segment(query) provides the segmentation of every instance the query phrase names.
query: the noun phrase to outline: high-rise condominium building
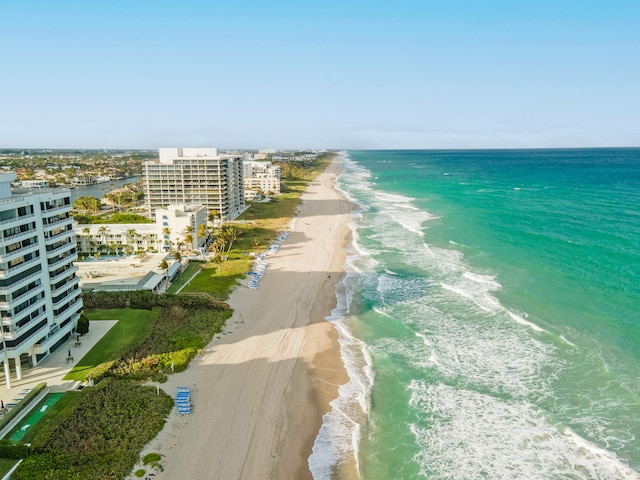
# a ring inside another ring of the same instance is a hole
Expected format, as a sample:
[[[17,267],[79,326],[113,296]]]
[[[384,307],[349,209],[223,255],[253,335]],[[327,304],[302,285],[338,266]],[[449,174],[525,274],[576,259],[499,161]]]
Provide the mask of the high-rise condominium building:
[[[146,203],[150,213],[155,217],[155,210],[173,204],[203,204],[209,211],[216,210],[223,221],[236,218],[245,208],[243,180],[242,154],[230,154],[220,155],[217,148],[160,148],[158,161],[145,162],[143,170]]]
[[[34,366],[38,361],[67,340],[76,326],[82,309],[81,293],[76,272],[78,268],[72,263],[77,259],[76,246],[72,225],[70,191],[65,189],[11,190],[11,182],[16,179],[16,173],[0,173],[0,307],[1,331],[0,359],[3,363],[6,383],[9,388],[13,369],[18,380],[22,377],[22,364]]]

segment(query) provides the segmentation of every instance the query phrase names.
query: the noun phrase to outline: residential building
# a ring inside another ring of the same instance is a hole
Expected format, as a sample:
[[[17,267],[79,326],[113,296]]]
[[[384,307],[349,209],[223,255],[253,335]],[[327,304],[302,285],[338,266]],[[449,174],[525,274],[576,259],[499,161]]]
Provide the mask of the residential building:
[[[130,254],[151,251],[162,251],[164,244],[162,233],[155,223],[143,224],[80,224],[74,223],[74,231],[79,251],[81,255],[90,254],[125,253]]]
[[[205,246],[208,235],[206,228],[208,216],[208,209],[202,205],[170,205],[163,209],[157,209],[155,223],[119,224],[74,224],[74,229],[80,254],[125,253],[130,254],[148,252],[159,252],[173,250],[192,252],[200,252]]]
[[[218,148],[160,148],[158,161],[144,162],[143,169],[145,198],[149,212],[154,218],[157,210],[172,204],[202,204],[210,211],[215,209],[223,220],[231,220],[237,217],[245,208],[242,164],[243,160],[242,154],[219,154]]]
[[[20,182],[15,182],[15,185],[19,185],[17,186],[28,189],[41,189],[50,187],[48,180],[24,180]]]
[[[23,363],[33,366],[70,337],[82,310],[82,301],[74,262],[77,258],[76,245],[72,227],[70,191],[66,189],[11,190],[11,182],[16,180],[16,173],[0,173],[0,308],[1,332],[0,359],[3,363],[6,383],[10,388],[12,369],[17,379],[21,379]]]
[[[165,209],[156,209],[156,223],[158,231],[162,233],[163,244],[164,250],[169,250],[172,245],[181,246],[192,251],[197,251],[204,248],[208,235],[206,229],[209,210],[203,205],[170,205]]]
[[[260,193],[270,195],[276,195],[280,194],[280,184],[281,170],[280,166],[274,166],[271,162],[259,161],[249,161],[245,160],[243,163],[243,180],[245,191],[245,195],[247,199],[255,198]]]

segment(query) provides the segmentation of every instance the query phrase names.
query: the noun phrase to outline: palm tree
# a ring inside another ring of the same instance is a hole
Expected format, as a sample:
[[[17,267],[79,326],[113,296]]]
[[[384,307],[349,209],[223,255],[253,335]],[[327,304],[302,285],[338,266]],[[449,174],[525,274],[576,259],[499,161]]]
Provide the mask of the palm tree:
[[[227,249],[226,253],[229,253],[235,240],[237,240],[239,234],[239,230],[235,226],[231,225],[225,225],[224,229],[222,229],[219,236],[222,238],[227,245]]]
[[[143,237],[145,246],[145,250],[147,250],[147,252],[150,248],[150,246],[152,235],[150,234],[145,234]]]
[[[82,241],[83,249],[86,251],[90,250],[90,244],[91,246],[90,237],[90,228],[85,226],[82,230]],[[88,245],[89,247],[86,246]]]
[[[102,236],[103,243],[106,247],[107,243],[107,239],[108,227],[104,225],[100,227],[99,227],[98,231],[101,236]]]
[[[192,234],[191,233],[187,233],[184,238],[184,241],[190,250],[192,248],[193,238]]]
[[[215,224],[215,220],[218,218],[219,214],[217,210],[213,209],[209,212],[208,219],[212,224]]]
[[[168,273],[169,265],[166,259],[163,259],[159,265],[159,268],[165,271],[165,274],[168,280]]]
[[[198,230],[198,237],[202,238],[204,239],[207,235],[207,231],[206,224],[200,224]]]
[[[134,246],[135,245],[132,245],[134,239],[138,236],[138,232],[133,228],[126,230],[126,233],[127,245],[130,245],[135,251]]]
[[[172,244],[170,240],[170,230],[168,227],[164,227],[162,231],[165,237],[164,240],[163,244],[164,246],[169,245],[169,249],[171,250],[171,246]]]

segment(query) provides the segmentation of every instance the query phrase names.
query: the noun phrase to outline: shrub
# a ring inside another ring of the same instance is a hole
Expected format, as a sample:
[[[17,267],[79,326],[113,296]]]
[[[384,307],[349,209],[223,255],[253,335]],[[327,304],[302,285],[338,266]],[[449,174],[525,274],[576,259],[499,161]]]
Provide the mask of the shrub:
[[[30,453],[30,447],[26,445],[13,444],[10,440],[6,439],[2,439],[0,442],[0,458],[13,459],[22,459],[27,457]]]
[[[81,313],[77,323],[76,330],[77,333],[83,335],[88,333],[89,331],[89,320],[85,314]]]
[[[173,405],[173,400],[163,392],[158,395],[155,388],[139,386],[130,381],[106,379],[96,386],[77,393],[80,399],[61,412],[64,418],[49,428],[44,428],[38,432],[32,442],[31,455],[23,461],[12,476],[13,480],[54,478],[77,479],[104,479],[123,478],[131,472],[144,445],[154,438],[164,425]]]
[[[108,376],[113,367],[116,363],[116,361],[108,361],[100,364],[90,370],[86,375],[86,379],[92,378],[95,383],[97,383],[104,378]]]

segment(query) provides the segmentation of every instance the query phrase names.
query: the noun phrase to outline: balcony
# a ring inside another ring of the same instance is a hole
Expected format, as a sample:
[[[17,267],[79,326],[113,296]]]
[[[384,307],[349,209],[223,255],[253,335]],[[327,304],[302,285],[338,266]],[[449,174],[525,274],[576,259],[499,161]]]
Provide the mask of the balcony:
[[[65,257],[61,258],[55,262],[49,264],[49,270],[54,270],[59,267],[63,265],[71,263],[77,260],[78,256],[76,252],[72,254],[68,255]]]
[[[48,353],[49,348],[54,345],[66,335],[69,334],[76,324],[77,323],[71,322],[71,323],[62,328],[57,328],[50,331],[45,339],[40,341],[40,343],[34,344],[33,349],[34,354],[44,354]]]
[[[15,242],[20,241],[36,234],[37,233],[35,228],[31,228],[24,231],[19,232],[6,236],[2,238],[7,242]]]
[[[63,231],[51,236],[47,238],[45,238],[45,245],[49,245],[56,242],[64,240],[73,236],[74,232],[72,228],[67,230]]]
[[[74,302],[70,302],[76,297],[80,295],[81,291],[80,289],[75,289],[77,290],[73,290],[62,297],[55,302],[53,303],[53,307],[54,311],[58,309],[66,303],[68,303],[72,304]]]
[[[65,205],[53,207],[48,209],[42,210],[42,215],[43,217],[54,213],[65,213],[63,212],[68,211],[70,212],[72,208],[72,204],[67,204],[69,205]]]
[[[42,285],[29,289],[20,295],[14,298],[10,301],[4,302],[0,302],[0,308],[7,308],[11,306],[11,305],[15,305],[20,303],[30,296],[41,293],[42,289]]]
[[[75,246],[75,243],[71,241],[52,250],[47,251],[46,254],[47,258],[50,258],[66,250],[69,250]]]
[[[0,269],[0,278],[9,278],[22,272],[26,270],[30,267],[40,263],[41,260],[40,257],[36,257],[22,263],[18,265],[14,266],[9,269],[6,269],[6,263],[3,269]]]
[[[19,280],[17,280],[12,284],[5,287],[0,287],[0,295],[7,295],[10,293],[20,289],[32,280],[41,276],[43,271],[38,271],[40,272],[33,273]]]
[[[34,218],[36,216],[33,214],[29,214],[17,217],[0,221],[0,227],[14,223],[16,223],[20,224],[24,222],[26,220]]]
[[[9,262],[19,257],[38,249],[37,243],[24,247],[20,247],[8,253],[0,254],[0,262]]]
[[[75,273],[79,270],[79,267],[78,267],[74,265],[70,268],[66,269],[57,274],[49,279],[50,283],[56,283],[64,278],[65,278]]]
[[[73,219],[70,215],[69,217],[60,219],[57,220],[49,223],[44,223],[43,226],[45,231],[47,231],[51,229],[51,227],[54,227],[62,225],[68,223],[70,224],[73,220]]]
[[[7,352],[12,352],[17,350],[21,350],[25,348],[25,344],[27,344],[31,341],[43,336],[48,330],[48,326],[46,324],[31,334],[20,339],[20,342],[16,345],[12,347],[6,347]],[[5,336],[6,339],[10,339],[9,338]],[[28,344],[26,347],[28,348]]]
[[[74,285],[79,284],[80,280],[79,277],[73,277],[73,279],[66,282],[65,281],[63,285],[59,286],[61,287],[55,288],[52,283],[52,295],[55,295],[59,290],[63,289],[67,289],[74,286]]]
[[[58,324],[62,324],[69,318],[75,314],[79,314],[82,308],[82,301],[79,295],[75,300],[71,302],[65,311],[55,316],[55,320]]]

